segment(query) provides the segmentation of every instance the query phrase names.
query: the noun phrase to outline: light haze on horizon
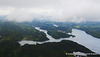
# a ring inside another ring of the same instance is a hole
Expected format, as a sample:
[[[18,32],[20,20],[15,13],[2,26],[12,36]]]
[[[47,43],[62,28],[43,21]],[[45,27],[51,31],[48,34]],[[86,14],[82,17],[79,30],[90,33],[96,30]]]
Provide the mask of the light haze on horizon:
[[[31,22],[34,18],[46,20],[55,21],[63,22],[68,21],[75,22],[90,21],[100,21],[100,0],[0,0],[0,15],[7,15],[6,19],[10,21],[14,21],[21,22],[27,21]]]

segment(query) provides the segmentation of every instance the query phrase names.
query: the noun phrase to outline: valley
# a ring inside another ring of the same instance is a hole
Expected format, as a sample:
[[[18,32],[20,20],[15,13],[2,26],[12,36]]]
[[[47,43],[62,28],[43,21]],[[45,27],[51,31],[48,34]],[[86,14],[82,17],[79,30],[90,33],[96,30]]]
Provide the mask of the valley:
[[[95,44],[99,43],[99,39],[95,38],[91,36],[80,30],[76,30],[80,28],[76,28],[76,24],[73,26],[72,27],[69,22],[69,25],[66,25],[66,23],[48,22],[49,21],[43,22],[37,21],[33,21],[33,23],[29,23],[25,22],[24,23],[8,22],[1,22],[0,27],[1,28],[0,31],[0,47],[1,45],[0,50],[1,56],[6,57],[23,57],[27,56],[34,57],[48,57],[46,56],[50,55],[50,57],[75,57],[72,55],[64,55],[67,53],[74,52],[78,52],[78,51],[86,53],[99,53],[99,50],[100,46]],[[88,55],[88,57],[99,57],[99,55]],[[85,41],[88,39],[90,39],[90,41]],[[44,55],[47,53],[49,55]],[[56,26],[53,25],[55,24]],[[72,22],[71,24],[73,24]],[[5,45],[5,49],[4,47]],[[44,50],[44,54],[43,52]],[[93,41],[95,42],[92,42]],[[4,55],[5,54],[7,55]],[[25,54],[27,55],[24,55]],[[58,54],[60,55],[57,55]]]

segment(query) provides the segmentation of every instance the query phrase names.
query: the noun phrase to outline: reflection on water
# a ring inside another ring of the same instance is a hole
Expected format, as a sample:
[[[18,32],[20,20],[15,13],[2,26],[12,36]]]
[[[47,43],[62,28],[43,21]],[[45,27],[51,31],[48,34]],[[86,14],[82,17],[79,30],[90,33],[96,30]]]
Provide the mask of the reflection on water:
[[[36,43],[41,44],[48,42],[59,42],[63,40],[70,40],[78,43],[79,44],[80,44],[86,47],[92,51],[100,54],[100,47],[99,42],[100,44],[100,39],[93,37],[92,36],[88,34],[83,31],[76,29],[72,29],[72,34],[76,36],[77,37],[71,38],[73,37],[68,38],[54,39],[52,36],[48,35],[46,30],[43,30],[38,27],[36,27],[34,28],[45,33],[47,38],[50,39],[48,41],[40,42],[35,41],[31,41],[23,40],[19,42],[21,45],[28,44],[35,44],[36,46]]]
[[[88,34],[83,31],[77,29],[73,29],[72,32],[72,34],[76,36],[75,38],[69,38],[69,40],[71,40],[80,44],[86,47],[92,51],[100,54],[100,46],[99,42],[100,44],[100,39],[94,37]]]

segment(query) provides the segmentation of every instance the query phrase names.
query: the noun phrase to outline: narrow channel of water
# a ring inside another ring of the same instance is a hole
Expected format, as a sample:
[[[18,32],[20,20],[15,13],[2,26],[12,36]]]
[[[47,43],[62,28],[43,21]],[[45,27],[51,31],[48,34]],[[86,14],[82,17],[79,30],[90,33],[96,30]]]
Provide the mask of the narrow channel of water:
[[[93,37],[90,35],[81,30],[76,29],[72,29],[72,34],[76,36],[77,37],[71,38],[73,37],[68,38],[54,39],[52,36],[48,35],[46,30],[43,30],[38,27],[36,27],[34,28],[45,33],[47,38],[50,40],[42,42],[33,41],[29,41],[23,40],[19,42],[21,45],[28,44],[35,44],[36,46],[36,43],[41,44],[48,42],[59,42],[63,40],[70,40],[78,43],[79,44],[80,44],[86,47],[92,51],[97,53],[100,54],[100,46],[99,42],[100,44],[100,39]]]

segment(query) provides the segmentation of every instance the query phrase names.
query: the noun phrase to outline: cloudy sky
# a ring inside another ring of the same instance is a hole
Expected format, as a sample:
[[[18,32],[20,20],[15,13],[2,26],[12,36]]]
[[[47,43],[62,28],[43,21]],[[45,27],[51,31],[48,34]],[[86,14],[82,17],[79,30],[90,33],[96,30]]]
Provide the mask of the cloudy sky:
[[[54,21],[58,21],[62,22],[69,21],[74,22],[89,21],[100,21],[100,0],[0,0],[0,15],[7,15],[6,19],[11,21],[13,21],[11,20],[20,22],[27,21],[32,21],[34,18],[47,20]]]

